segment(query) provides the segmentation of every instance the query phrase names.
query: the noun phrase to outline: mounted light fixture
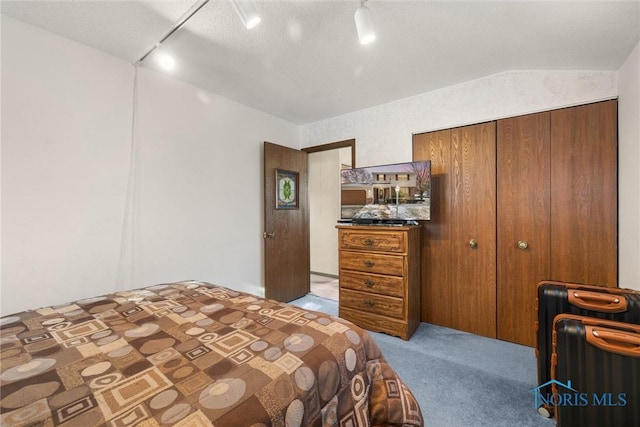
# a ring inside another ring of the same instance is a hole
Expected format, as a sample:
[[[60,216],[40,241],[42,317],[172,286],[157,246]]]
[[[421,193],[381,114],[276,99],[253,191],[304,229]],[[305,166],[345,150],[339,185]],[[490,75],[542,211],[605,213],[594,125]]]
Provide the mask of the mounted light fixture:
[[[175,64],[175,59],[170,55],[166,53],[160,53],[158,54],[157,55],[157,59],[158,63],[163,69],[167,71],[171,71],[174,70],[176,63]]]
[[[261,21],[261,17],[260,17],[256,8],[252,1],[244,0],[230,0],[236,12],[240,18],[243,24],[247,29],[251,29],[257,26]]]
[[[354,18],[355,22],[360,44],[365,45],[370,43],[375,40],[376,36],[371,16],[370,11],[364,4],[367,0],[360,0],[360,7],[355,11]]]

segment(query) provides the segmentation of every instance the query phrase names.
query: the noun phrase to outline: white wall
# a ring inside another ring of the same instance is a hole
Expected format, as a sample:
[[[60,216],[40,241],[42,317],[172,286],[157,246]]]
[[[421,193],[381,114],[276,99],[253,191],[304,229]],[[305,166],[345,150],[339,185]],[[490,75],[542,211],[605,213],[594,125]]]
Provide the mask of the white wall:
[[[619,192],[620,213],[619,286],[640,289],[640,263],[639,230],[640,214],[638,190],[640,183],[638,122],[640,122],[638,80],[640,76],[637,45],[619,72],[619,90],[617,72],[562,71],[513,71],[501,73],[341,116],[304,126],[301,132],[302,147],[314,146],[331,141],[357,138],[357,165],[361,166],[408,161],[412,158],[412,134],[447,128],[614,98],[619,95],[619,142],[620,152],[619,175],[620,179]]]
[[[340,171],[341,159],[346,151],[350,158],[351,148],[343,148],[313,153],[309,154],[308,164],[309,174],[310,242],[310,267],[313,272],[338,276],[338,233],[335,227],[340,216]]]
[[[262,140],[298,147],[300,127],[142,68],[139,73],[139,97],[137,111],[135,197],[126,240],[123,269],[118,270],[127,190],[131,136],[133,67],[122,60],[6,17],[2,16],[2,253],[1,311],[6,314],[29,308],[60,303],[121,289],[187,278],[207,280],[256,293],[263,293],[262,190]]]
[[[137,136],[139,160],[137,174],[135,215],[133,283],[139,286],[184,279],[199,279],[263,295],[263,141],[267,141],[298,148],[299,140],[298,126],[152,71],[140,69]]]
[[[634,49],[619,71],[619,175],[619,281],[621,287],[640,289],[640,139],[640,42]]]
[[[411,134],[616,97],[618,95],[617,72],[507,72],[301,127],[297,126],[145,69],[139,71],[139,93],[134,202],[125,243],[124,269],[119,270],[122,229],[125,213],[129,167],[133,72],[132,65],[111,56],[2,16],[2,171],[2,266],[0,290],[1,312],[6,314],[31,307],[60,303],[122,288],[188,278],[207,280],[262,294],[262,140],[268,140],[293,147],[315,145],[357,137],[358,166],[411,160]],[[638,82],[639,68],[638,46],[620,70],[620,286],[639,288],[638,260],[639,176]]]
[[[2,16],[2,258],[1,311],[5,314],[114,290],[125,200],[131,114],[132,66],[110,56]]]
[[[362,166],[409,161],[412,157],[412,134],[476,123],[506,117],[614,98],[618,95],[616,72],[530,71],[509,71],[441,89],[303,126],[301,133],[301,143],[303,148],[333,141],[353,138],[357,139],[356,164]]]

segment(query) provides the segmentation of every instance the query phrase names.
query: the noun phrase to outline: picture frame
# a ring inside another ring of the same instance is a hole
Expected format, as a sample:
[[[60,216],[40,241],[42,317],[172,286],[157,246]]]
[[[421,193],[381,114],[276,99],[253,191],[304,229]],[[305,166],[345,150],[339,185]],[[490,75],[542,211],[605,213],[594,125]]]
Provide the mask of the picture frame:
[[[279,210],[282,209],[299,209],[299,173],[291,171],[277,169],[275,170],[276,178],[275,182],[276,200],[276,204],[275,209]]]

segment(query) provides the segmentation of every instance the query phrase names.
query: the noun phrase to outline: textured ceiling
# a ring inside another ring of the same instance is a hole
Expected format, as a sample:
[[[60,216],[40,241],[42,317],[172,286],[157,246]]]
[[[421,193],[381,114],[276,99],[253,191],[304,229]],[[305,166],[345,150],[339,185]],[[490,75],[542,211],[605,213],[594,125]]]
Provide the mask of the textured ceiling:
[[[353,15],[360,1],[259,0],[255,2],[263,20],[256,29],[245,30],[228,0],[211,0],[161,47],[176,58],[177,65],[172,74],[178,79],[298,124],[309,123],[507,70],[618,70],[640,38],[640,0],[630,1],[434,1],[372,0],[366,2],[371,12],[378,37],[371,45],[361,46],[358,42]],[[112,0],[74,1],[19,1],[1,0],[0,7],[3,14],[133,62],[137,60],[167,33],[180,18],[198,2],[193,0],[116,1]],[[156,70],[154,55],[150,55],[142,65]]]

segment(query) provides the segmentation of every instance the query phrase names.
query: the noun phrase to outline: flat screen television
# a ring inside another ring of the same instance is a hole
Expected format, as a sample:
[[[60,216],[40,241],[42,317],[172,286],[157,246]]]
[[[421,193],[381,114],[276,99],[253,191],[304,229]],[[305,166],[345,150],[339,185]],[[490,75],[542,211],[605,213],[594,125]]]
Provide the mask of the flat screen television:
[[[403,223],[415,221],[430,220],[431,176],[431,161],[410,162],[348,169],[341,170],[341,221],[368,224]]]

